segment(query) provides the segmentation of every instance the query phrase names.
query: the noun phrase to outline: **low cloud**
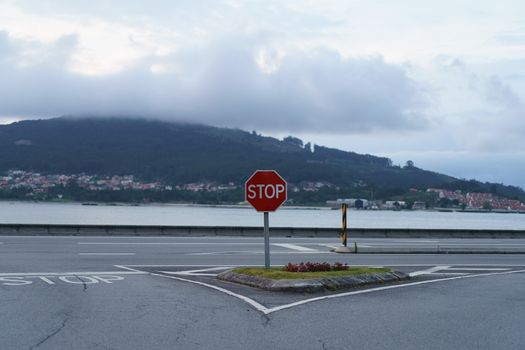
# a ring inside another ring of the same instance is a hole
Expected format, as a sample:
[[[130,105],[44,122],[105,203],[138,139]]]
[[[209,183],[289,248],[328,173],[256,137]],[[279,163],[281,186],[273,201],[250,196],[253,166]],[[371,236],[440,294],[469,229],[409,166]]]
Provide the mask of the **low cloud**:
[[[394,163],[402,164],[409,159],[414,161],[415,165],[426,169],[430,169],[460,178],[468,179],[474,179],[485,182],[491,182],[502,183],[521,187],[525,189],[525,180],[522,175],[525,171],[525,164],[523,161],[525,153],[481,153],[459,152],[423,152],[413,151],[387,154],[393,159]]]
[[[112,75],[94,76],[84,75],[68,70],[68,62],[79,49],[75,36],[66,36],[48,45],[12,39],[5,31],[0,33],[0,115],[11,116],[107,115],[138,116],[186,121],[272,132],[364,133],[379,130],[399,130],[425,128],[428,122],[424,114],[425,102],[416,83],[408,77],[402,66],[388,64],[379,57],[354,58],[346,59],[336,52],[322,49],[281,53],[267,46],[266,42],[258,37],[250,38],[230,38],[204,47],[182,50],[167,56],[148,56],[139,60],[131,67]]]
[[[487,64],[476,64],[453,57],[443,57],[435,62],[436,69],[423,76],[430,86],[430,95],[434,97],[433,108],[436,112],[436,119],[443,127],[439,132],[431,130],[434,135],[441,134],[445,140],[441,143],[446,146],[445,137],[454,140],[448,144],[453,146],[448,150],[462,150],[474,153],[508,153],[525,151],[525,140],[522,135],[525,131],[523,87],[524,83],[519,77],[511,74],[523,65],[523,61],[494,61]],[[429,150],[442,149],[433,145]]]
[[[522,105],[520,97],[509,85],[502,82],[498,76],[491,76],[486,82],[486,94],[487,98],[496,103],[507,110],[514,110],[521,109]]]

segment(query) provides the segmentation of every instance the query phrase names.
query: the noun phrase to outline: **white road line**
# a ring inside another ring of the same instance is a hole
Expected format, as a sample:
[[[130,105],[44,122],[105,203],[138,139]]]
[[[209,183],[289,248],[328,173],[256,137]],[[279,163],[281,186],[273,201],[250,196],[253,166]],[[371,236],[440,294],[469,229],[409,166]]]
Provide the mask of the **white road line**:
[[[271,245],[298,251],[303,252],[318,252],[318,250],[301,246],[293,244],[285,243],[274,243]]]
[[[74,239],[83,238],[79,236],[34,236],[28,235],[30,236],[22,235],[24,236],[8,235],[0,235],[0,238],[7,239],[40,239]],[[85,238],[94,238],[91,236],[89,236]]]
[[[221,251],[217,252],[207,252],[187,253],[183,255],[195,256],[218,255],[259,255],[264,254],[264,251]],[[290,251],[284,252],[276,251],[272,251],[271,255],[288,255],[293,254],[291,255],[302,254],[333,254],[332,252],[326,251]]]
[[[448,269],[451,266],[433,266],[435,267],[431,268],[425,270],[417,271],[409,273],[409,276],[413,277],[421,275],[431,274],[435,272]]]
[[[246,264],[240,265],[230,264],[226,265],[216,264],[128,264],[124,265],[114,265],[122,268],[127,267],[161,267],[165,266],[170,267],[198,267],[229,266],[233,267],[252,266],[265,266],[260,264]],[[525,264],[474,264],[455,264],[449,266],[490,266],[521,267],[525,267]],[[433,267],[437,266],[437,264],[391,264],[385,263],[381,265],[381,267],[385,266],[392,267]],[[361,264],[351,264],[351,266],[362,266],[366,267],[375,266],[379,265]],[[281,265],[271,265],[274,266],[283,266]],[[422,253],[417,255],[423,255]]]
[[[262,240],[260,243],[255,243],[249,242],[245,243],[235,242],[77,242],[78,245],[204,245],[208,246],[213,245],[229,245],[227,246],[236,245],[259,245],[263,244]]]
[[[200,269],[195,270],[179,271],[161,271],[159,272],[176,275],[195,276],[215,276],[218,274],[213,274],[205,273],[203,272],[215,271],[219,271],[228,269],[233,268],[230,266],[223,266],[219,267],[215,267]]]
[[[151,275],[167,278],[178,280],[203,286],[219,291],[226,294],[237,298],[245,302],[264,314],[269,314],[269,309],[254,300],[240,294],[235,293],[223,288],[206,283],[198,281],[183,278],[174,276],[167,276],[162,274],[152,273]]]
[[[328,251],[321,251],[316,250],[312,251],[272,251],[271,254],[274,255],[279,255],[298,254],[333,254],[332,252]],[[261,252],[261,254],[263,253],[265,252]]]
[[[483,277],[488,276],[512,274],[525,272],[525,270],[516,270],[512,271],[496,272],[481,274],[474,274],[450,277],[438,279],[414,282],[374,288],[343,293],[311,298],[271,308],[268,308],[254,300],[245,296],[230,291],[223,288],[206,283],[174,276],[167,276],[162,274],[152,273],[151,275],[178,280],[199,285],[216,290],[239,299],[245,302],[264,314],[268,315],[272,313],[313,302],[349,296],[369,293],[382,291],[392,289],[402,288],[427,284],[437,283],[468,278]]]
[[[440,241],[432,240],[405,240],[407,241],[400,240],[396,240],[397,243],[440,243]],[[383,241],[386,243],[391,243],[388,241]],[[374,242],[367,242],[370,243],[376,243]],[[382,242],[377,242],[380,243]]]
[[[215,277],[219,274],[216,273],[206,273],[192,274],[188,274],[179,272],[171,271],[158,271],[165,274],[173,275],[188,276],[200,276]]]
[[[327,247],[332,249],[336,249],[342,245],[332,244],[318,244],[318,245]],[[372,246],[368,245],[370,243],[364,244],[357,242],[358,249],[359,248],[363,248],[361,247],[369,248]],[[351,246],[353,246],[353,243],[350,242],[348,245]]]
[[[413,246],[436,247],[436,246],[443,247],[487,247],[485,246],[494,247],[521,247],[525,246],[525,243],[441,243],[437,244],[419,243],[413,242],[415,243],[409,243],[387,242],[368,242],[365,243],[374,246],[379,246],[383,247],[390,246]],[[361,245],[358,241],[358,245],[361,246]]]
[[[372,246],[376,247],[378,246],[382,247],[391,246],[426,246],[431,247],[440,246],[442,246],[438,244],[418,243],[406,243],[386,242],[368,242],[365,244],[369,246],[368,247]],[[366,245],[358,243],[356,243],[360,246],[364,246]]]
[[[191,273],[205,272],[212,271],[224,270],[230,268],[232,267],[230,266],[215,266],[217,267],[212,267],[208,268],[193,270],[182,271],[180,272]]]
[[[463,268],[451,267],[446,270],[453,271],[507,271],[511,269],[503,268],[471,268],[465,267]]]
[[[58,276],[81,275],[81,276],[88,275],[141,275],[148,274],[148,272],[138,271],[91,271],[69,272],[43,272],[21,273],[0,273],[0,277],[17,276]]]
[[[240,265],[230,264],[226,265],[210,264],[160,264],[162,265],[154,264],[142,264],[138,265],[134,264],[130,265],[126,264],[128,265],[119,265],[117,266],[125,268],[134,267],[248,267],[246,266],[252,267],[256,267],[265,266],[259,264],[254,265],[246,264]],[[137,270],[135,271],[139,271],[141,270]]]
[[[120,265],[114,265],[114,267],[115,267],[123,269],[130,271],[137,272],[141,272],[141,273],[143,272],[126,266]]]
[[[457,276],[466,275],[470,275],[467,273],[451,272],[434,272],[429,274],[430,275],[459,275]]]
[[[136,253],[101,253],[94,252],[90,253],[78,253],[78,255],[97,256],[124,256],[136,255]]]
[[[457,263],[459,264],[454,264],[449,266],[496,266],[517,267],[525,267],[525,264],[486,264],[482,263],[478,264],[469,264]],[[437,264],[384,264],[384,266],[401,267],[426,266],[437,266]],[[426,255],[428,254],[418,254],[418,256]],[[365,266],[367,265],[363,265],[361,266]]]
[[[266,315],[267,314],[301,305],[312,302],[328,299],[338,298],[343,297],[354,295],[363,294],[387,290],[392,289],[402,288],[420,285],[436,283],[455,280],[470,278],[489,276],[510,274],[519,273],[524,273],[525,270],[515,270],[513,271],[497,272],[491,273],[470,275],[458,276],[446,278],[431,280],[421,281],[410,283],[394,285],[387,286],[369,289],[350,292],[319,297],[304,300],[280,306],[267,309]]]
[[[379,257],[385,257],[383,258],[390,257],[414,257],[415,254],[419,257],[425,257],[434,258],[438,255],[447,255],[445,254],[434,253],[428,252],[424,252],[426,253],[416,253],[418,254],[410,253],[372,253],[374,256]],[[435,264],[412,264],[415,266],[435,266]],[[500,264],[503,266],[525,266],[525,265],[521,264],[517,265],[505,264]],[[494,264],[493,264],[483,264],[481,265],[494,266]],[[486,253],[480,252],[479,254],[488,254]],[[408,265],[398,265],[401,266],[410,266]],[[465,265],[473,265],[471,264],[462,264]],[[521,252],[519,253],[515,253],[518,254],[522,254]],[[389,265],[392,266],[396,266],[394,265]],[[449,247],[444,247],[447,248]],[[459,255],[461,254],[456,254]]]
[[[334,244],[325,244],[319,243],[318,245],[320,246],[327,247],[331,249],[337,249],[338,247],[338,245]]]
[[[207,240],[211,239],[224,240],[238,240],[240,239],[245,240],[262,239],[261,237],[237,236],[73,236],[77,238],[94,239],[116,239],[114,240],[123,239],[127,239],[131,238],[136,239],[155,239],[164,240],[168,239],[179,240]]]
[[[183,255],[193,256],[197,256],[218,255],[249,255],[262,254],[265,252],[251,251],[221,251],[217,252],[207,252],[187,253]]]

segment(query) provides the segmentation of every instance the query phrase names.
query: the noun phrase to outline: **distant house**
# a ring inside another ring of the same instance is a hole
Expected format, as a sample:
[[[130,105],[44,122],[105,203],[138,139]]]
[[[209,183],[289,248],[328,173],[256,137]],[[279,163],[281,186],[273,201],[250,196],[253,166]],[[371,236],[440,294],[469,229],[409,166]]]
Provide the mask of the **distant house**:
[[[397,210],[406,207],[406,202],[404,201],[385,201],[384,205],[383,206],[384,209],[388,209]]]
[[[412,209],[415,210],[425,210],[426,208],[426,203],[422,201],[415,201],[412,206]]]
[[[365,209],[369,207],[369,201],[365,199],[361,199],[349,198],[341,199],[341,198],[334,201],[328,201],[326,202],[328,206],[336,207],[340,207],[343,204],[347,204],[349,208],[350,207],[352,208],[353,207],[357,209]]]
[[[354,207],[357,209],[365,209],[369,208],[370,204],[368,200],[364,199],[356,199],[354,202]]]

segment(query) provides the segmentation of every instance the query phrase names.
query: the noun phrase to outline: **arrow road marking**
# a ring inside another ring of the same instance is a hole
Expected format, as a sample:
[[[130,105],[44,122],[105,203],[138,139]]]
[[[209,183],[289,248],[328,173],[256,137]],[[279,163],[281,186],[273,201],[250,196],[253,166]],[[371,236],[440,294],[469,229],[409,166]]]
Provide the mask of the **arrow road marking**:
[[[431,274],[435,272],[448,269],[451,266],[436,266],[425,270],[417,271],[409,273],[409,276],[412,277],[423,275]]]
[[[463,275],[467,273],[461,273],[447,272],[449,271],[508,271],[511,269],[505,268],[477,268],[463,267],[441,266],[436,266],[425,270],[417,271],[408,274],[412,277],[423,275],[427,275],[431,274],[438,275]],[[438,272],[445,270],[446,272]]]

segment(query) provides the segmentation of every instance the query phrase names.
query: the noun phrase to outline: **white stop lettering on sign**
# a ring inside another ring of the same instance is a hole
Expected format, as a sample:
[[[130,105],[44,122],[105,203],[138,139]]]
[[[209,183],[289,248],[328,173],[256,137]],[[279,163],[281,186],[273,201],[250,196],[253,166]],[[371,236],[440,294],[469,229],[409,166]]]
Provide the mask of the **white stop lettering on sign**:
[[[248,193],[247,195],[249,199],[257,199],[255,198],[261,199],[266,198],[271,199],[276,198],[280,198],[281,195],[285,193],[285,186],[281,184],[274,185],[270,184],[264,185],[266,184],[259,184],[257,185],[253,184],[248,186]]]

